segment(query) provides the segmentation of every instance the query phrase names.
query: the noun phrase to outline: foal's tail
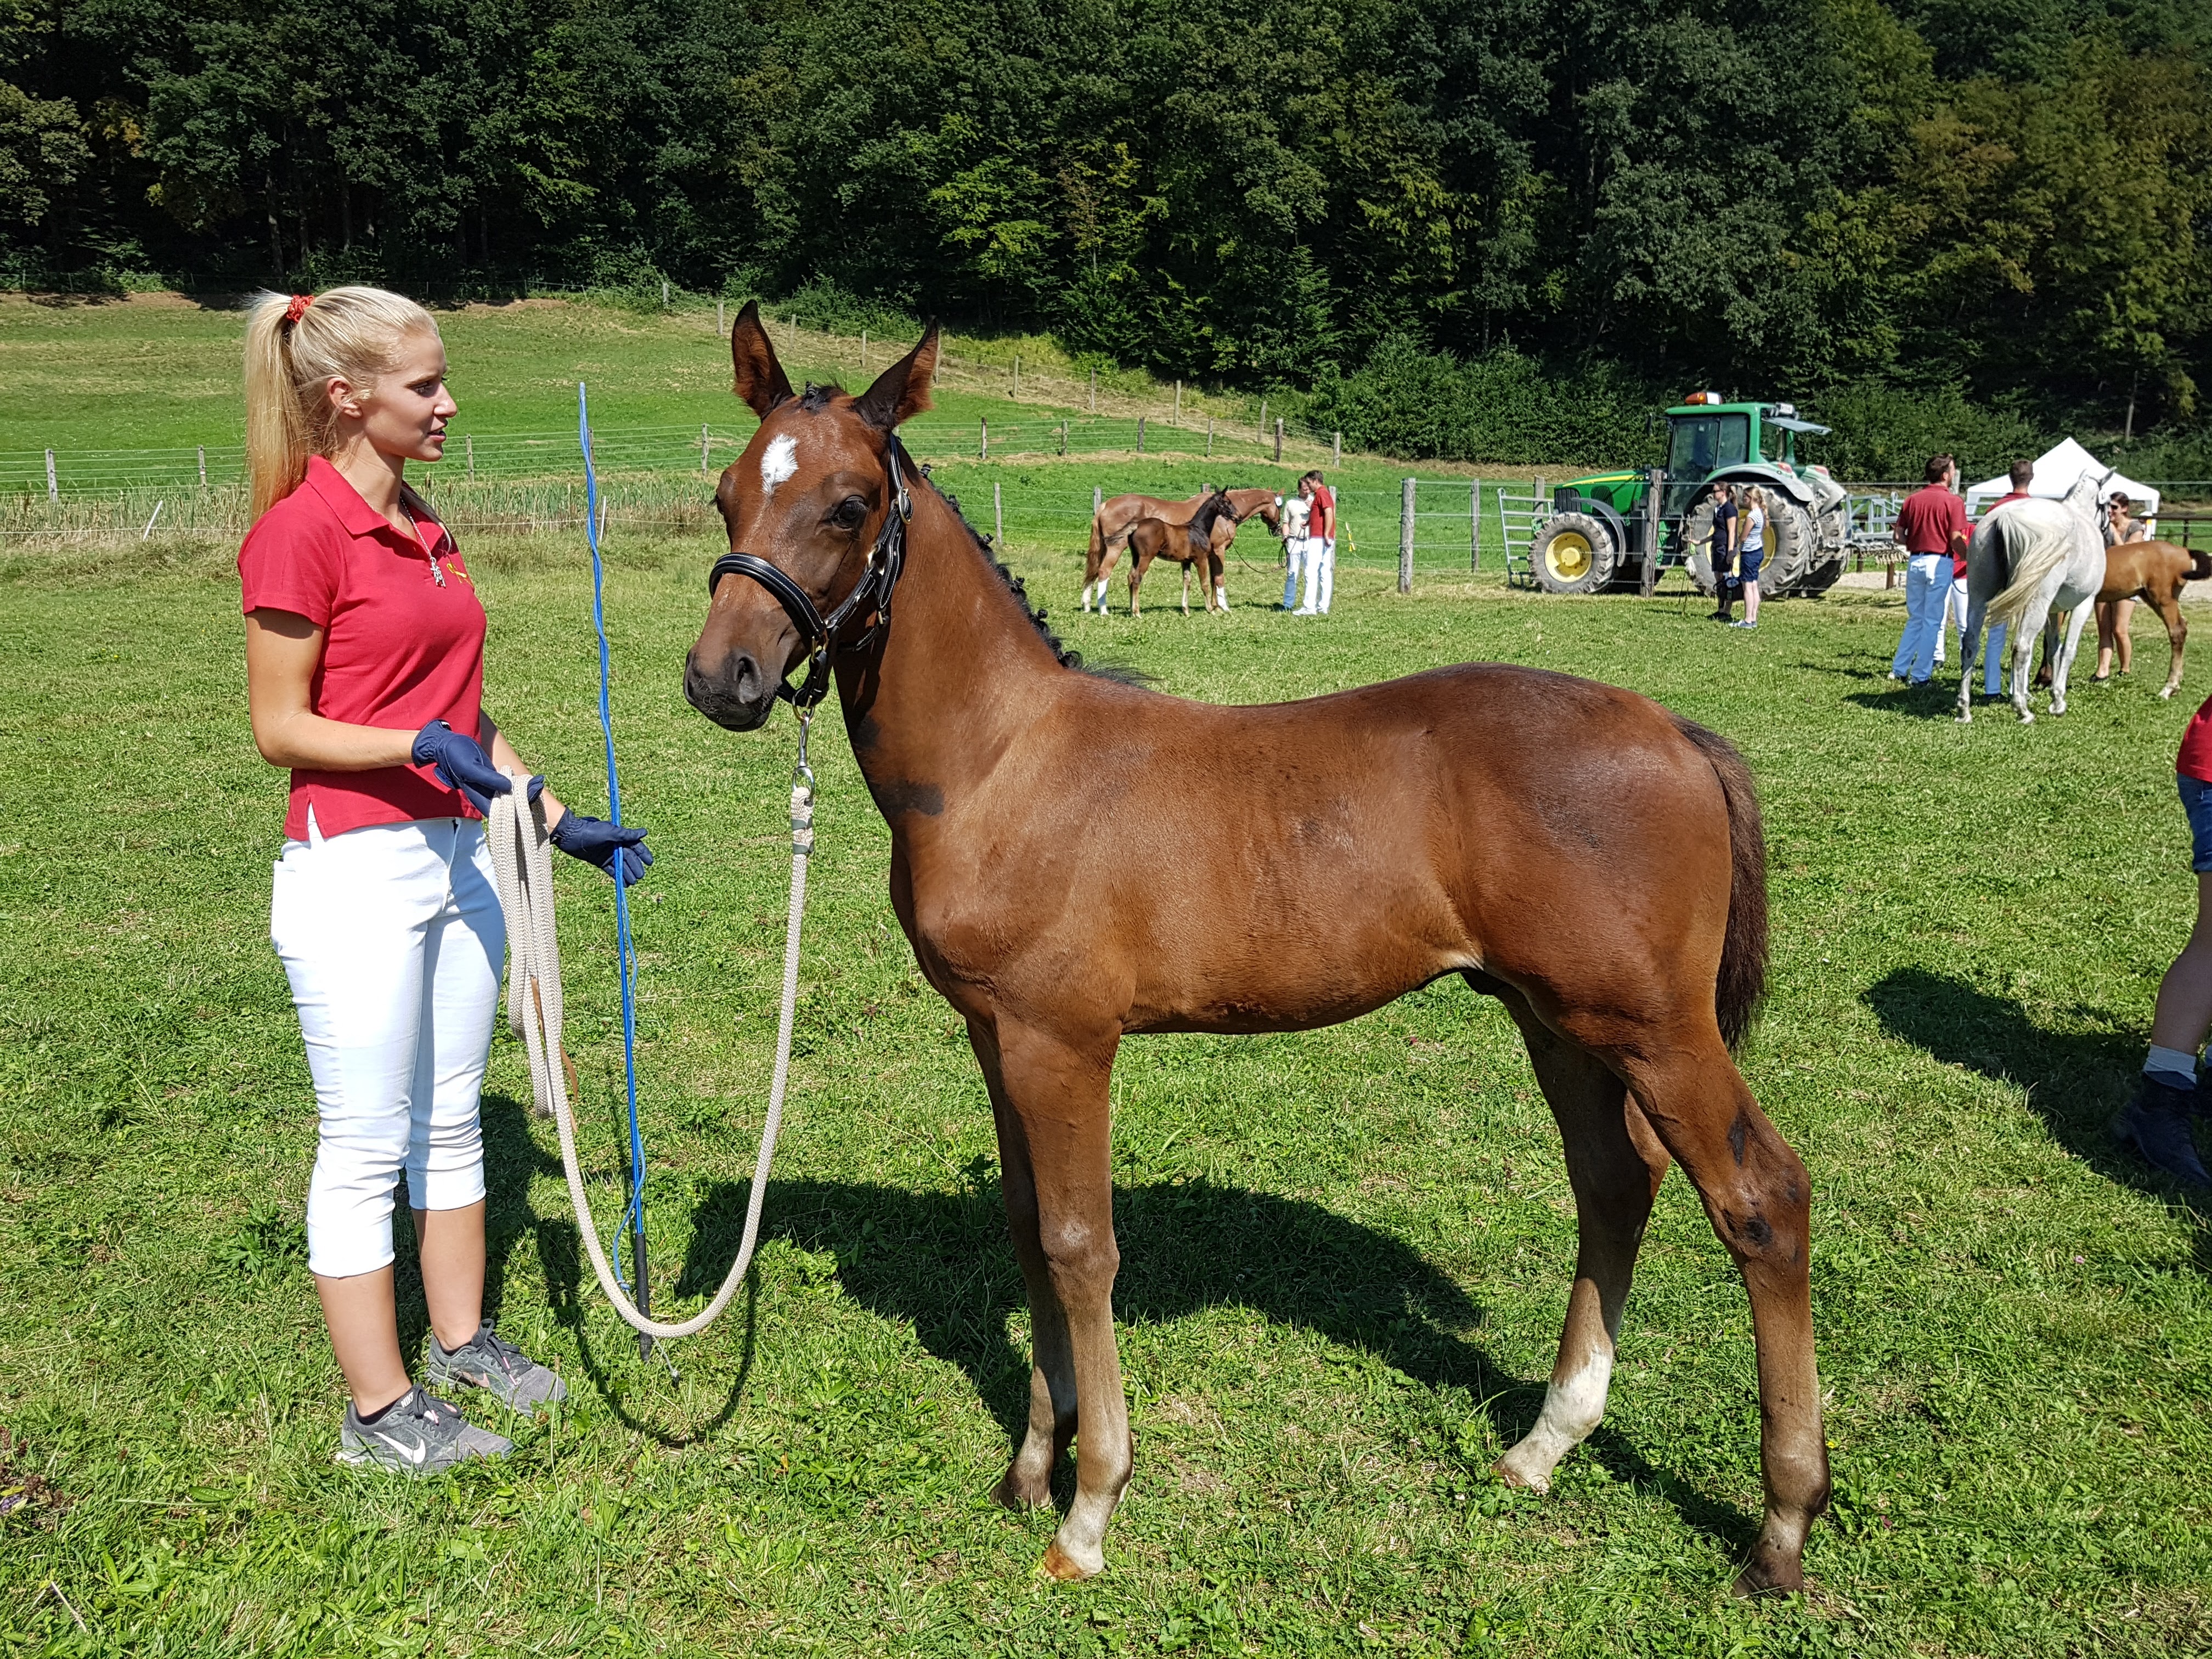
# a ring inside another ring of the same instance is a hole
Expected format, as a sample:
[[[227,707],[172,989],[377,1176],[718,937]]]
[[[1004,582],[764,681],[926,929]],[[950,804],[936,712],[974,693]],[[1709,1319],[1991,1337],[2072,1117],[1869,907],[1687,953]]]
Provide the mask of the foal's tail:
[[[2184,548],[2191,562],[2188,580],[2197,581],[2212,579],[2212,551],[2191,548]]]
[[[1766,856],[1761,817],[1752,775],[1740,752],[1725,738],[1677,715],[1678,729],[1702,752],[1719,781],[1725,799],[1731,852],[1731,887],[1723,955],[1716,983],[1716,1013],[1721,1034],[1731,1050],[1736,1048],[1747,1033],[1765,993],[1768,951]]]

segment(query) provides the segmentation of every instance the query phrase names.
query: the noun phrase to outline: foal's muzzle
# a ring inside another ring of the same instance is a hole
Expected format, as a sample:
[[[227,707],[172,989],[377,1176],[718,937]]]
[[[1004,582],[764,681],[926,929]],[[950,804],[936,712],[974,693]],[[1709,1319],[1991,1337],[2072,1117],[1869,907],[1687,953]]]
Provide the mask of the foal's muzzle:
[[[684,695],[694,708],[720,726],[736,732],[757,731],[767,722],[775,707],[781,678],[766,671],[750,653],[735,649],[727,650],[712,670],[702,666],[696,647],[687,656],[684,678]]]

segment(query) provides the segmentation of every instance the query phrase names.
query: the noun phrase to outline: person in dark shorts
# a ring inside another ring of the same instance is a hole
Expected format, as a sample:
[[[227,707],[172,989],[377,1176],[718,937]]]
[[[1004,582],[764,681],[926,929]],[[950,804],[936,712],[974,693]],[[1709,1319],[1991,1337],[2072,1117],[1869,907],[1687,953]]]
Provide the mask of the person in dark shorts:
[[[2212,1182],[2195,1146],[2191,1119],[2212,1111],[2199,1078],[2198,1054],[2212,1026],[2212,699],[2206,700],[2186,728],[2176,761],[2178,789],[2191,827],[2193,870],[2197,877],[2198,906],[2191,936],[2162,978],[2157,994],[2148,1052],[2136,1092],[2112,1126],[2116,1140],[2132,1148],[2152,1166],[2186,1187],[2212,1189]]]
[[[1712,568],[1716,585],[1717,609],[1711,615],[1714,621],[1731,622],[1733,606],[1741,584],[1735,571],[1739,556],[1736,537],[1738,520],[1734,485],[1724,482],[1715,486],[1713,526],[1710,547]]]
[[[1768,505],[1764,492],[1755,485],[1745,488],[1739,519],[1738,583],[1747,611],[1743,619],[1729,623],[1733,628],[1749,629],[1757,627],[1759,595],[1759,580],[1765,556],[1768,526]]]

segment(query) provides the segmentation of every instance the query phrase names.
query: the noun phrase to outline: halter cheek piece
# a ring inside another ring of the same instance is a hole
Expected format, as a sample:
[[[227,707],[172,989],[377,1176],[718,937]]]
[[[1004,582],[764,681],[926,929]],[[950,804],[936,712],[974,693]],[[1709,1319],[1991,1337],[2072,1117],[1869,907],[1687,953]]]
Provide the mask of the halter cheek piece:
[[[776,565],[757,555],[738,551],[724,554],[711,567],[708,580],[710,599],[723,576],[736,574],[758,583],[780,604],[805,643],[810,659],[805,679],[796,690],[786,681],[776,692],[803,715],[809,714],[827,692],[832,652],[841,629],[855,617],[874,616],[875,621],[849,647],[863,647],[890,622],[892,594],[902,571],[907,528],[911,520],[912,502],[902,465],[902,446],[894,434],[886,443],[885,459],[892,497],[883,528],[870,552],[866,569],[853,591],[824,617],[803,588]]]

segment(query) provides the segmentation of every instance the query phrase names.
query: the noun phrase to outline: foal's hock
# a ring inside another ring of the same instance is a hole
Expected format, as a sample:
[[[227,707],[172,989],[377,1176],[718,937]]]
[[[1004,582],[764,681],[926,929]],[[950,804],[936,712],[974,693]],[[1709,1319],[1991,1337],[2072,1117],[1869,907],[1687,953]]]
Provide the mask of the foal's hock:
[[[1544,1491],[1559,1459],[1600,1421],[1637,1251],[1659,1181],[1679,1159],[1747,1284],[1758,1352],[1765,1519],[1739,1589],[1797,1589],[1805,1535],[1829,1495],[1808,1296],[1808,1176],[1753,1099],[1730,1058],[1763,990],[1766,927],[1763,835],[1748,770],[1727,742],[1628,691],[1532,670],[1472,664],[1289,705],[1230,708],[1186,702],[1081,672],[1046,634],[941,495],[915,483],[894,623],[881,621],[890,597],[850,611],[827,652],[859,769],[890,830],[890,895],[923,974],[964,1018],[996,1120],[1006,1207],[1030,1303],[1035,1350],[1029,1425],[998,1490],[1009,1505],[1048,1504],[1055,1460],[1077,1443],[1077,1488],[1045,1561],[1064,1578],[1100,1571],[1106,1525],[1133,1468],[1110,1298],[1119,1257],[1112,1212],[1109,1079],[1120,1041],[1144,1031],[1295,1031],[1354,1018],[1448,973],[1501,1001],[1519,1027],[1561,1132],[1581,1239],[1559,1358],[1538,1422],[1498,1462],[1503,1479]],[[861,395],[791,387],[751,307],[731,335],[737,387],[763,422],[717,490],[732,550],[770,562],[826,616],[875,575],[902,420],[927,405],[935,331]],[[814,645],[763,585],[726,580],[714,592],[684,680],[693,704],[727,729],[756,730]],[[1194,889],[1180,871],[1110,854],[1162,832],[1205,842],[1220,877]]]

